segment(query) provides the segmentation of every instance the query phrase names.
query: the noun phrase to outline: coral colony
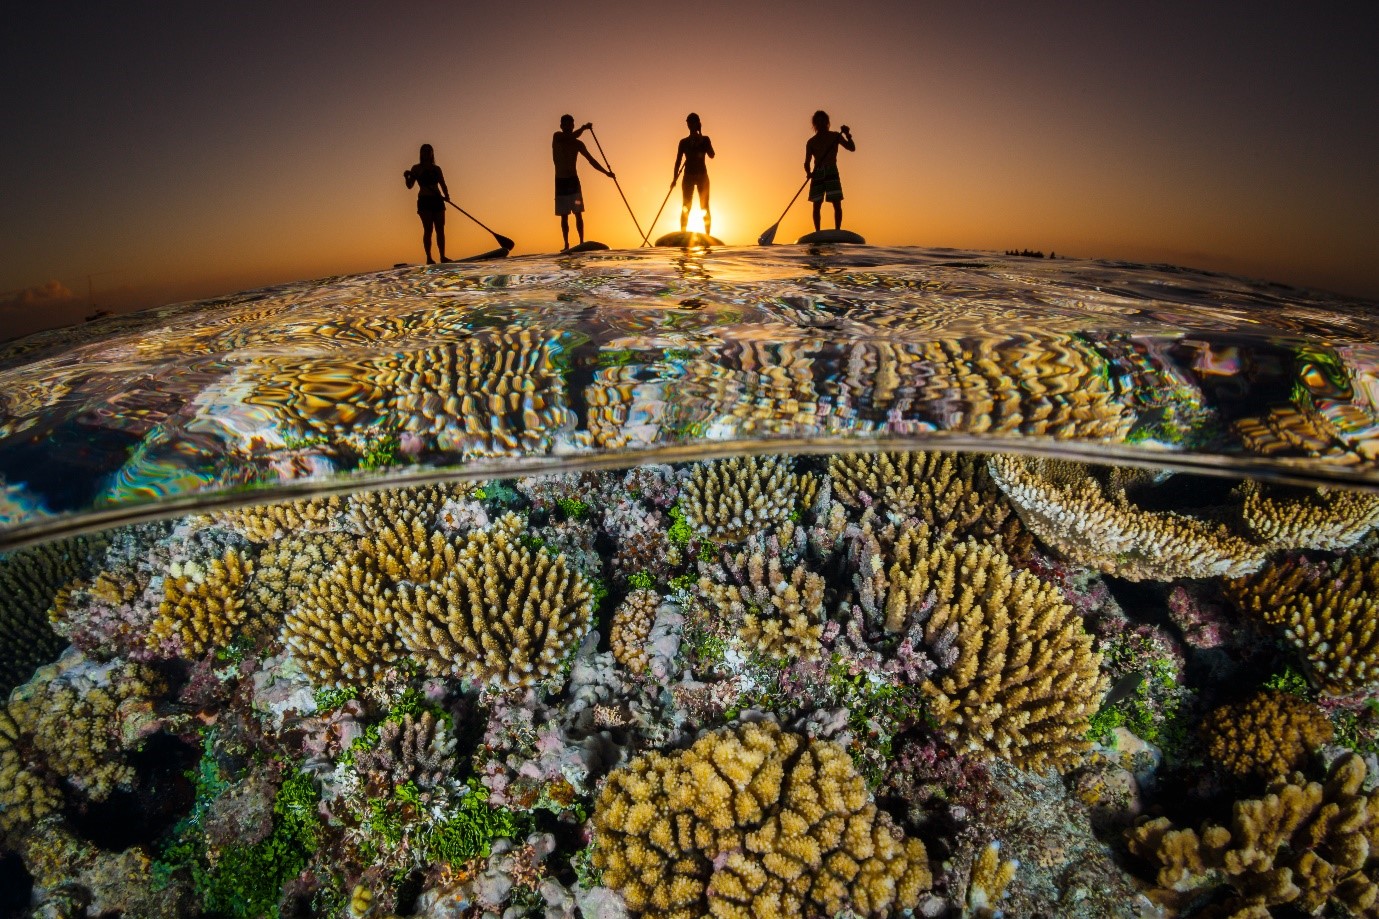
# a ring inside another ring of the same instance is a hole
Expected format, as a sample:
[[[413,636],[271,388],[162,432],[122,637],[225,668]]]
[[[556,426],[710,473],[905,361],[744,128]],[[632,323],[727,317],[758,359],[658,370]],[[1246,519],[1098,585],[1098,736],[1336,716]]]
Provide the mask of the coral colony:
[[[0,679],[11,693],[0,711],[0,819],[6,879],[49,916],[575,917],[1377,915],[1379,891],[1379,633],[1379,497],[1242,482],[1198,495],[1170,474],[1008,455],[876,453],[825,457],[761,456],[468,484],[437,484],[218,511],[13,552],[0,560]],[[516,341],[454,347],[425,359],[426,372],[483,378],[495,423],[462,436],[517,443],[552,420],[504,414],[550,410],[503,393],[543,391],[549,355]],[[1125,428],[1129,420],[1090,383],[1055,423]],[[388,366],[369,379],[403,411],[429,411],[405,400],[407,365]],[[267,365],[252,385],[259,399],[281,398]],[[997,362],[942,365],[973,375]],[[614,391],[590,416],[618,409]]]

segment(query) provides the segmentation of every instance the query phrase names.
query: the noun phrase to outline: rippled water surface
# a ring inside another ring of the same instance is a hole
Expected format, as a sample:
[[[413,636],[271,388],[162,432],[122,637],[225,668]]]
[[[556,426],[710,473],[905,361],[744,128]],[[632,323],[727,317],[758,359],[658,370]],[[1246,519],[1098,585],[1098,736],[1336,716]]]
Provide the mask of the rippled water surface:
[[[0,730],[0,915],[309,917],[932,916],[1375,916],[1379,897],[1379,324],[1374,304],[1182,269],[944,250],[786,246],[758,249],[619,251],[406,269],[296,284],[115,318],[0,345]]]

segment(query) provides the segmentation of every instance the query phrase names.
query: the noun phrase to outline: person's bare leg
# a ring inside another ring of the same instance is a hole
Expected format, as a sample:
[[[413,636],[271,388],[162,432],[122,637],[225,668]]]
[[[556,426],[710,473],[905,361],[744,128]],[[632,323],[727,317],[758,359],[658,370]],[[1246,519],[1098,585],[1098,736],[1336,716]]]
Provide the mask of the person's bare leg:
[[[585,241],[585,231],[582,213],[577,212],[575,215],[576,221],[576,227],[580,245],[582,245]]]
[[[423,229],[423,244],[426,255],[426,260],[427,264],[435,264],[432,254],[432,234],[433,224],[431,220],[424,218],[422,219]]]
[[[711,226],[710,195],[707,181],[700,189],[700,204],[704,212],[704,234],[711,237]]]
[[[560,215],[563,244],[563,251],[570,249],[568,240],[569,232],[569,228],[568,215]]]
[[[435,229],[435,235],[439,257],[441,262],[447,262],[451,260],[446,257],[445,250],[445,238],[444,223],[438,222]]]
[[[822,201],[813,202],[812,213],[813,226],[816,232],[820,230],[821,211]]]
[[[688,218],[692,204],[694,189],[692,184],[686,179],[683,184],[682,206],[680,222],[680,229],[682,233],[687,231]]]
[[[835,224],[835,230],[840,229],[842,220],[842,205],[841,201],[833,201]]]

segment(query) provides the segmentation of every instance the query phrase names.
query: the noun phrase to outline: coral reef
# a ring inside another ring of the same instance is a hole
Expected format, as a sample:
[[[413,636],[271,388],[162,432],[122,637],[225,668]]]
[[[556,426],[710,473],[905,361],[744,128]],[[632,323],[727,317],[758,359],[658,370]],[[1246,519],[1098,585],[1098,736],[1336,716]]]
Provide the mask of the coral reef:
[[[246,592],[246,600],[253,615],[280,615],[296,605],[309,586],[324,575],[334,562],[354,548],[357,540],[352,536],[338,531],[287,536],[265,545],[255,560],[253,574]]]
[[[1131,852],[1154,869],[1158,888],[1152,893],[1158,901],[1177,910],[1211,898],[1224,886],[1230,894],[1222,909],[1229,915],[1283,915],[1272,910],[1284,906],[1313,915],[1328,907],[1368,916],[1379,899],[1379,792],[1362,793],[1367,768],[1361,758],[1351,753],[1334,763],[1324,783],[1309,781],[1300,773],[1274,781],[1262,798],[1237,801],[1228,825],[1207,821],[1197,830],[1176,828],[1168,818],[1157,818],[1136,826],[1125,836]]]
[[[62,826],[49,824],[26,837],[20,849],[35,883],[33,915],[58,917],[95,916],[136,916],[142,919],[176,919],[197,913],[187,886],[172,879],[155,880],[155,867],[141,847],[136,846],[116,852],[105,851]]]
[[[331,495],[234,509],[215,514],[217,520],[233,528],[253,543],[267,543],[287,536],[327,530],[335,528],[347,499]]]
[[[610,631],[610,639],[613,655],[619,663],[634,674],[644,673],[650,661],[647,652],[650,634],[661,598],[654,590],[639,589],[630,592],[614,613]]]
[[[989,466],[993,478],[1017,509],[1025,525],[1044,543],[1067,559],[1128,580],[1164,580],[1247,575],[1263,565],[1267,549],[1230,533],[1224,526],[1170,511],[1149,511],[1136,506],[1126,494],[1138,471],[1111,467],[1098,468],[1061,460],[1000,455],[991,458]]]
[[[786,519],[796,504],[795,481],[790,458],[782,456],[748,456],[695,464],[689,478],[683,485],[681,499],[687,522],[696,532],[722,543],[732,544],[741,542],[753,533]]]
[[[1247,480],[1241,487],[1242,496],[1241,515],[1246,530],[1258,541],[1272,550],[1291,549],[1340,550],[1352,547],[1379,523],[1379,495],[1367,492],[1325,489],[1284,488]]]
[[[863,915],[887,915],[891,909],[912,907],[932,881],[926,853],[918,839],[903,839],[887,817],[868,802],[863,784],[844,752],[832,742],[807,740],[768,722],[721,730],[704,736],[687,750],[670,755],[648,754],[611,775],[599,796],[593,820],[595,839],[594,864],[603,870],[603,882],[621,893],[634,914],[660,917],[833,915],[846,906]]]
[[[427,578],[413,577],[397,586],[396,613],[401,638],[415,659],[433,675],[456,676],[508,686],[524,685],[549,678],[557,672],[564,657],[575,649],[588,628],[593,596],[586,580],[567,566],[565,557],[521,545],[522,520],[512,513],[500,518],[492,529],[468,534],[447,556],[446,567],[433,569]]]
[[[0,556],[0,698],[29,677],[35,668],[56,658],[65,643],[53,630],[49,623],[48,611],[61,589],[89,572],[92,562],[104,548],[104,541],[98,538],[78,537],[14,551]]]
[[[1099,657],[1076,615],[1055,588],[1026,571],[1013,571],[1009,559],[996,548],[973,541],[929,544],[913,539],[911,591],[928,588],[937,599],[923,627],[927,642],[936,643],[951,630],[955,658],[922,684],[938,724],[959,750],[1004,757],[1029,769],[1068,768],[1087,747],[1083,737],[1104,689]]]
[[[364,793],[373,796],[391,794],[395,788],[411,783],[421,795],[452,778],[457,772],[456,740],[450,732],[448,723],[428,710],[416,715],[406,711],[400,718],[388,718],[380,728],[376,745],[355,755],[355,769],[364,779]]]
[[[176,654],[197,659],[208,651],[226,647],[243,632],[250,621],[250,607],[246,602],[245,589],[254,569],[253,562],[231,548],[220,558],[211,560],[204,567],[196,562],[173,563],[164,579],[164,596],[157,616],[151,624],[146,643],[150,649],[176,648]]]
[[[727,584],[701,576],[696,589],[714,613],[728,622],[739,623],[738,637],[746,646],[769,658],[809,658],[819,654],[824,612],[824,581],[820,575],[802,566],[783,572],[779,555],[766,556],[758,546],[750,546],[727,563],[732,578]]]
[[[1001,846],[999,841],[994,841],[982,848],[972,866],[966,899],[966,908],[963,915],[972,919],[995,919],[1002,914],[1000,905],[1005,893],[1019,866],[1018,859],[1003,860],[1000,856]]]
[[[1308,757],[1332,738],[1333,728],[1324,711],[1314,703],[1277,690],[1267,690],[1255,694],[1242,702],[1226,705],[1212,711],[1203,721],[1202,726],[1211,760],[1237,775],[1253,774],[1266,779],[1287,775],[1303,767]]]
[[[1236,579],[1227,582],[1227,592],[1241,609],[1281,631],[1304,660],[1316,682],[1328,693],[1345,693],[1379,684],[1379,560],[1353,556],[1334,566],[1284,559],[1271,564],[1253,577]]]

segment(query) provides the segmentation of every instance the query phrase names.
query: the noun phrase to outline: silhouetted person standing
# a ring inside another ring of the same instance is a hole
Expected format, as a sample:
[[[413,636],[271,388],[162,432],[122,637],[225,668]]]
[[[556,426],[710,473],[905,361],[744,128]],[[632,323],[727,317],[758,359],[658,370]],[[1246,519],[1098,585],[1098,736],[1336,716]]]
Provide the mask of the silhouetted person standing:
[[[593,126],[588,122],[575,131],[573,116],[566,114],[560,120],[560,130],[552,136],[552,153],[555,170],[555,214],[560,217],[564,251],[570,248],[568,239],[569,231],[568,214],[575,213],[576,227],[580,243],[584,243],[584,232],[582,191],[577,172],[578,155],[582,154],[598,171],[612,178],[614,174],[592,157],[583,142],[578,139],[579,135]]]
[[[843,125],[840,132],[829,131],[830,121],[827,113],[821,110],[815,112],[812,118],[815,134],[807,141],[804,167],[806,174],[811,180],[809,199],[813,204],[813,224],[816,231],[820,229],[821,206],[826,199],[834,204],[835,229],[841,229],[843,193],[837,163],[837,151],[840,146],[854,152],[856,148],[848,126]]]
[[[684,163],[684,174],[682,183],[683,201],[680,222],[681,232],[686,231],[694,193],[698,188],[700,205],[704,212],[704,233],[711,236],[710,185],[705,158],[715,158],[715,152],[710,138],[702,134],[701,120],[696,113],[691,113],[685,118],[690,134],[679,142],[673,175],[679,173],[682,158]]]
[[[428,264],[435,264],[432,256],[431,243],[433,226],[442,263],[452,261],[445,256],[445,202],[450,198],[441,168],[435,162],[433,147],[429,144],[423,144],[420,149],[420,162],[403,172],[407,188],[418,185],[417,212],[423,225],[423,242]]]

